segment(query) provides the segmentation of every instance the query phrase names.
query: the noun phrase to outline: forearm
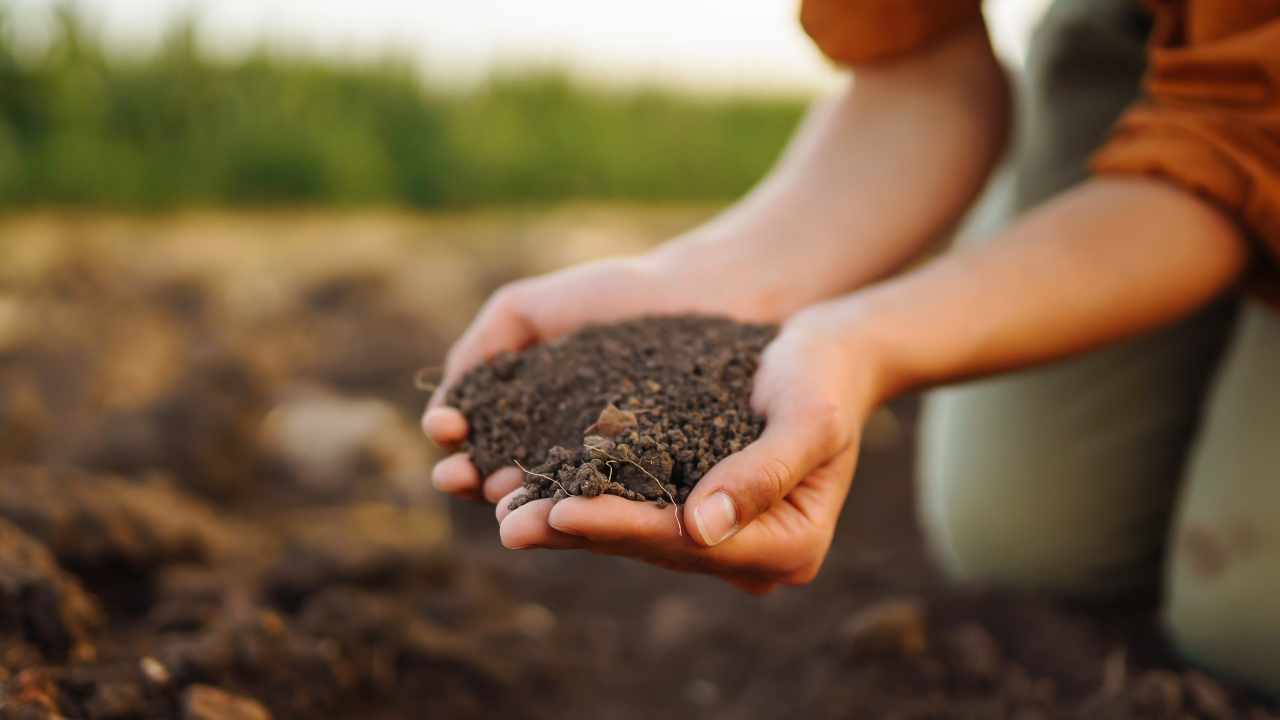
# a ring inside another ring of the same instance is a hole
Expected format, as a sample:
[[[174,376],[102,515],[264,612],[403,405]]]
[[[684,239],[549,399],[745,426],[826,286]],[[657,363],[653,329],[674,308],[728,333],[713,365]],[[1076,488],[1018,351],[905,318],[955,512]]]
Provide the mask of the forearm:
[[[844,341],[858,347],[851,356],[867,358],[871,367],[868,400],[872,405],[906,389],[1035,365],[1167,324],[1206,303],[1237,280],[1248,259],[1247,246],[1234,224],[1216,208],[1162,182],[1144,179],[1092,180],[1022,219],[999,238],[977,248],[949,253],[910,273],[816,309],[834,316]]]
[[[753,275],[759,316],[778,320],[813,302],[846,292],[897,270],[958,219],[979,192],[1004,147],[1007,121],[1007,91],[1004,74],[992,56],[983,28],[976,25],[936,47],[894,62],[855,70],[856,79],[838,98],[816,105],[774,172],[741,203],[714,221],[658,251],[676,271],[692,275],[710,269],[730,277]]]

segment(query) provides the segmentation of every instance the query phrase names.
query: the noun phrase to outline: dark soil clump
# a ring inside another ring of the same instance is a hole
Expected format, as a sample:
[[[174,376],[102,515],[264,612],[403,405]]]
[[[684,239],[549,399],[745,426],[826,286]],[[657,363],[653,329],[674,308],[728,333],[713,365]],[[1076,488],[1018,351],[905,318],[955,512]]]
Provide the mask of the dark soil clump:
[[[776,334],[776,326],[738,323],[724,317],[691,316],[647,317],[605,326],[590,326],[563,339],[520,352],[504,354],[471,372],[449,393],[448,402],[466,415],[471,431],[466,447],[483,475],[515,463],[526,469],[525,494],[511,503],[513,508],[534,499],[610,494],[636,500],[683,502],[694,486],[716,463],[760,437],[765,421],[750,409],[751,388],[761,352]]]

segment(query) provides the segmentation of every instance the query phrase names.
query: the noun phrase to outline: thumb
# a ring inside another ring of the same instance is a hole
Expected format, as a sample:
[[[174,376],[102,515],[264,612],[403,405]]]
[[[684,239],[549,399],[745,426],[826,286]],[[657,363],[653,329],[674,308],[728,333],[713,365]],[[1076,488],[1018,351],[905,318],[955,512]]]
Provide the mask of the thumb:
[[[725,541],[788,494],[805,477],[825,463],[842,449],[838,421],[838,408],[833,405],[816,408],[792,407],[771,416],[761,437],[741,451],[721,461],[695,486],[685,505],[685,523],[695,541],[704,546],[715,546]]]

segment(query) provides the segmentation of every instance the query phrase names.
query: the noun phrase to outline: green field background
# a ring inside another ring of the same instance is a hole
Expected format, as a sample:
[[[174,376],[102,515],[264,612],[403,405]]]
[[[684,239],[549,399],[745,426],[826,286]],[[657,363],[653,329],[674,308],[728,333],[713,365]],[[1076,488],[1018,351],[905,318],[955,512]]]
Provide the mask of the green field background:
[[[722,202],[741,194],[768,169],[803,112],[804,97],[709,97],[662,88],[604,88],[576,83],[561,71],[499,73],[468,91],[433,89],[414,65],[393,59],[354,63],[260,51],[235,59],[213,59],[200,49],[194,24],[175,26],[159,49],[143,55],[113,52],[71,12],[60,13],[52,40],[37,50],[21,49],[0,5],[0,207],[84,207],[158,211],[181,207],[306,206],[372,206],[442,208],[549,203],[567,200],[619,200],[649,202]]]

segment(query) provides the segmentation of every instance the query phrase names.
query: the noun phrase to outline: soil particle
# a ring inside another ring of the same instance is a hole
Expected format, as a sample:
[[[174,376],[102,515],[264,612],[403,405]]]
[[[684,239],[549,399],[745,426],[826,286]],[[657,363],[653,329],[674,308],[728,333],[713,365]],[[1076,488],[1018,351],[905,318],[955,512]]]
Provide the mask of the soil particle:
[[[171,681],[171,676],[167,668],[158,660],[149,656],[140,659],[139,666],[144,678],[150,683],[157,686],[167,685]]]
[[[863,610],[849,618],[840,630],[840,635],[849,651],[855,655],[891,655],[905,657],[919,656],[925,652],[927,645],[927,636],[925,610],[922,602],[917,599],[897,599],[879,603]]]
[[[468,374],[449,394],[448,401],[468,418],[470,433],[466,446],[482,475],[517,462],[526,469],[525,493],[512,501],[513,508],[531,500],[568,495],[615,495],[634,500],[683,502],[695,484],[718,462],[760,436],[765,422],[750,408],[751,387],[761,352],[776,333],[775,326],[743,324],[716,316],[647,317],[606,326],[591,326],[558,341],[499,356]]]
[[[217,688],[205,685],[192,685],[185,693],[183,698],[182,715],[183,720],[271,720],[271,714],[256,700],[232,694]]]

